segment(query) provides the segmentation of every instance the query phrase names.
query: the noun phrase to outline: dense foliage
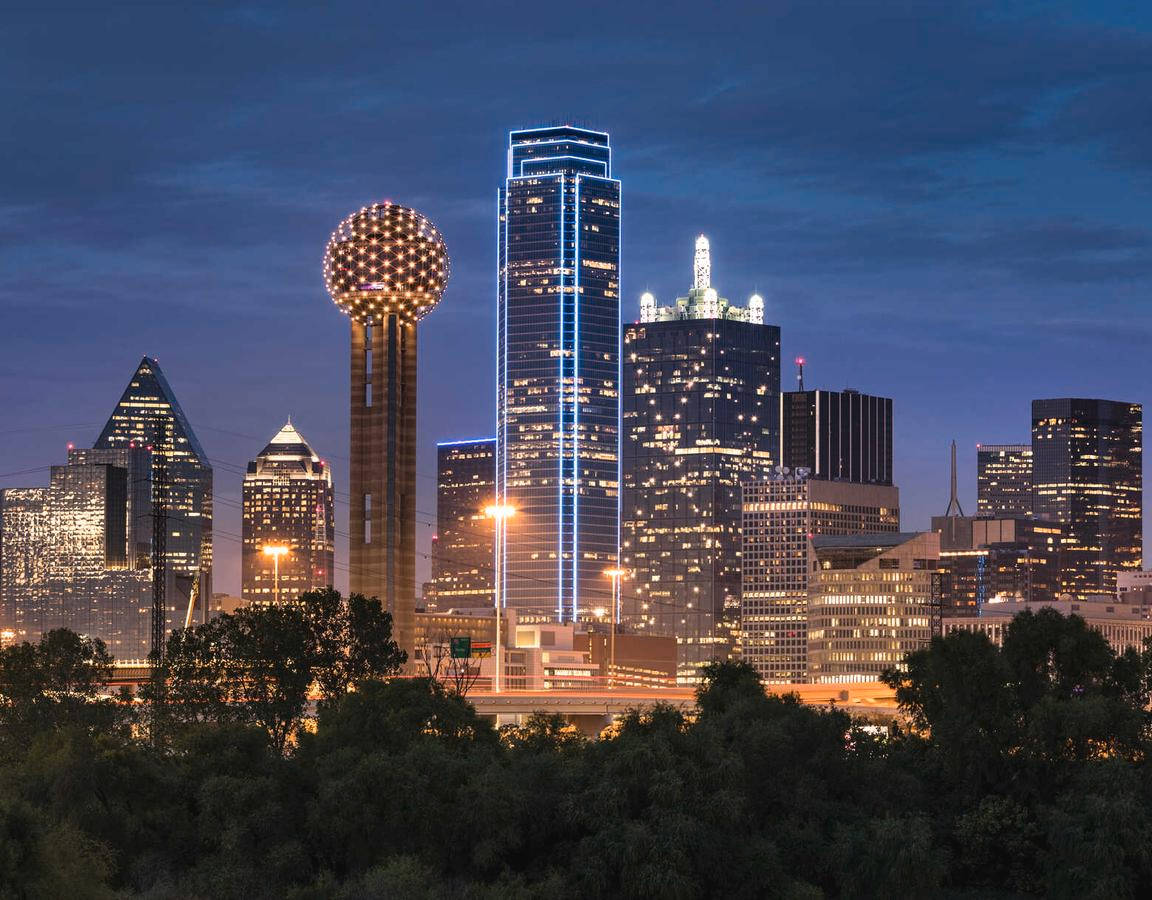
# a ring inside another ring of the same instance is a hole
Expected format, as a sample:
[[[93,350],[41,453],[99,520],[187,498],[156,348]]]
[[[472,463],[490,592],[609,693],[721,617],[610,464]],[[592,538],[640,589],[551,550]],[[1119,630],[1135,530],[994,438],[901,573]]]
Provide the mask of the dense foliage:
[[[844,711],[814,709],[765,693],[751,669],[735,663],[712,667],[691,721],[669,706],[636,711],[599,741],[585,741],[555,717],[540,714],[520,727],[495,731],[466,701],[429,680],[373,678],[395,663],[395,649],[379,616],[367,616],[384,652],[362,666],[335,641],[318,663],[321,628],[265,611],[173,640],[166,693],[146,704],[94,700],[93,680],[108,663],[101,647],[63,632],[0,654],[0,897],[298,898],[565,897],[1134,897],[1152,882],[1152,773],[1148,768],[1150,653],[1116,654],[1080,621],[1047,610],[1015,620],[1000,651],[980,635],[954,634],[909,657],[908,671],[889,675],[908,714],[887,740],[857,727]],[[231,690],[240,682],[260,688],[232,696],[253,709],[234,715],[205,682],[188,676],[189,658],[206,660]],[[314,728],[300,728],[293,712],[300,681],[324,682]],[[195,715],[168,711],[161,730],[150,707],[182,697],[197,709]],[[269,648],[297,647],[296,661],[258,659]],[[261,712],[270,702],[283,716]]]

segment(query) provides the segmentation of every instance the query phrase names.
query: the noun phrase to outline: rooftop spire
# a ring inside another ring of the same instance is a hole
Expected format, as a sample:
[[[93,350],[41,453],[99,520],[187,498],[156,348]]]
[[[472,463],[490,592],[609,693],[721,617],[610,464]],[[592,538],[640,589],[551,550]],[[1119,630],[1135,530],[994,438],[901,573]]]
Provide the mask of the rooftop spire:
[[[951,484],[950,501],[947,509],[945,513],[946,517],[963,517],[964,513],[958,499],[956,443],[954,439],[951,443]]]
[[[702,234],[696,239],[694,262],[694,289],[702,290],[710,287],[711,268],[709,240]]]

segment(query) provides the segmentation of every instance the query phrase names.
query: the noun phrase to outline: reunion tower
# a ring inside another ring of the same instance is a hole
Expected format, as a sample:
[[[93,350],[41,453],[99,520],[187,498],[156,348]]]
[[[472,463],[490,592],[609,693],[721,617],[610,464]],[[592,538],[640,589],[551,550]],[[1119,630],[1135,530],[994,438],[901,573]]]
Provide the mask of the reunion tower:
[[[439,302],[450,272],[444,241],[432,223],[417,211],[387,202],[367,206],[343,220],[329,239],[324,258],[324,282],[335,304],[351,319],[350,438],[350,591],[379,599],[393,615],[395,639],[411,656],[415,599],[415,538],[417,355],[417,322]]]

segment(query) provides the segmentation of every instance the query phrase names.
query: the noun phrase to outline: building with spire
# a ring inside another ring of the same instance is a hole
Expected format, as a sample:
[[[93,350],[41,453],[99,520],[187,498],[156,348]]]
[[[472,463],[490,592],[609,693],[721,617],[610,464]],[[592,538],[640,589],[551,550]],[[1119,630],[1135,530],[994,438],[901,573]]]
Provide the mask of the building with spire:
[[[939,537],[940,596],[943,613],[952,616],[979,615],[987,603],[1008,601],[1041,602],[1055,599],[1058,592],[1059,557],[1062,528],[1058,523],[1035,519],[1030,514],[966,516],[959,500],[956,443],[951,441],[950,498],[944,515],[932,517],[932,529]]]
[[[248,465],[243,485],[242,511],[242,598],[249,603],[267,604],[292,600],[304,592],[329,586],[334,583],[334,495],[330,468],[314,451],[290,419]]]
[[[154,579],[160,578],[158,594],[165,609],[164,633],[189,621],[206,621],[211,596],[213,488],[213,472],[207,457],[156,359],[144,356],[95,443],[94,450],[119,451],[137,448],[151,449],[152,562]]]
[[[780,328],[764,324],[764,299],[753,293],[745,307],[735,306],[712,286],[709,241],[702,235],[696,239],[691,290],[668,306],[658,307],[651,292],[641,297],[641,320],[624,328],[621,550],[623,622],[633,631],[677,638],[679,682],[693,683],[706,663],[729,658],[736,649],[740,623],[741,571],[741,482],[764,479],[776,463],[780,377]]]
[[[603,570],[618,564],[618,419],[620,407],[620,182],[612,176],[609,134],[565,125],[514,131],[509,136],[506,177],[498,193],[497,354],[497,503],[517,510],[506,526],[500,594],[507,606],[567,621],[579,619],[592,607],[605,605],[609,592]]]

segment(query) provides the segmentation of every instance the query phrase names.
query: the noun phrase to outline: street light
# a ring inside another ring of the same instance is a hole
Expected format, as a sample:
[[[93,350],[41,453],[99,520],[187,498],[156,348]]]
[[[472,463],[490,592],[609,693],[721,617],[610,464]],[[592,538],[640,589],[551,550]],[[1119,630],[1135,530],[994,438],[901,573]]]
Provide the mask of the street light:
[[[289,547],[282,545],[265,545],[262,551],[265,556],[271,556],[274,564],[274,598],[277,606],[280,602],[279,577],[279,565],[280,557],[287,555],[289,552]]]
[[[496,620],[495,677],[494,692],[499,693],[501,689],[502,673],[502,637],[501,612],[505,599],[504,595],[502,558],[506,539],[506,521],[516,513],[515,508],[509,505],[497,503],[484,507],[485,516],[495,520],[494,536],[495,574],[495,586],[494,597]]]
[[[620,588],[620,580],[627,574],[627,570],[617,567],[604,569],[604,574],[612,580],[612,620],[610,638],[609,667],[608,666],[609,686],[614,686],[615,677],[614,673],[615,667],[615,643],[617,624],[619,616]]]

